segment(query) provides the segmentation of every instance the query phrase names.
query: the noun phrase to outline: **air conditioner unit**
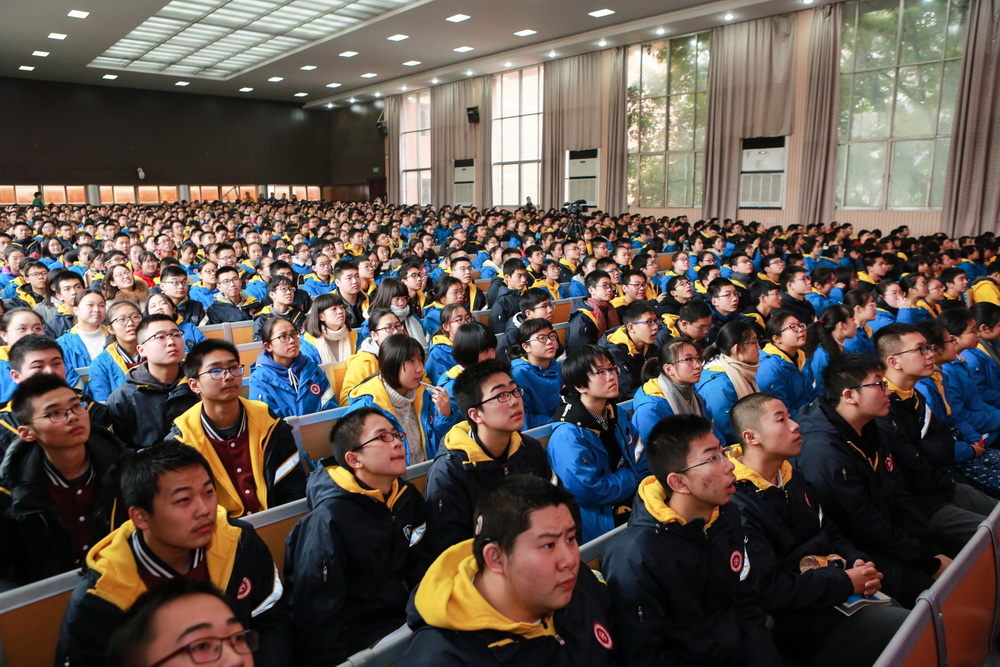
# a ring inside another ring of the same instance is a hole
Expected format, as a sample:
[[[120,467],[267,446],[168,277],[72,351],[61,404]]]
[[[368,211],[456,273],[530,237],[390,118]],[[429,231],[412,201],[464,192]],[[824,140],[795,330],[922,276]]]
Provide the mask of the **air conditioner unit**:
[[[473,205],[475,196],[475,174],[474,159],[456,159],[454,162],[454,203],[469,206]]]
[[[599,206],[599,153],[597,149],[567,151],[567,158],[564,201],[573,202],[580,200],[586,200],[588,206]]]
[[[739,195],[739,207],[744,208],[780,208],[784,207],[786,168],[785,137],[762,137],[762,138],[743,139]]]

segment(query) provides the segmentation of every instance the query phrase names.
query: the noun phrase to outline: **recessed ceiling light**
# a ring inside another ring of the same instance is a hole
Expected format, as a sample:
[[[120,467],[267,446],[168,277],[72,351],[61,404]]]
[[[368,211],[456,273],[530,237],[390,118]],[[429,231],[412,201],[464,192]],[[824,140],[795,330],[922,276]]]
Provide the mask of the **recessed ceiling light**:
[[[73,18],[84,19],[89,16],[89,12],[86,11],[76,10],[69,11],[67,16]]]
[[[417,60],[411,60],[401,63],[405,66],[411,67],[416,66],[421,64],[421,61]]]
[[[395,34],[388,37],[387,40],[396,42],[405,40],[409,38],[409,36],[404,34]]]
[[[32,56],[41,57],[47,57],[50,53],[51,52],[43,51],[39,51],[35,50],[37,51],[33,51]]]
[[[294,94],[295,97],[303,97],[308,96],[308,93],[304,92],[299,92]]]
[[[446,18],[447,21],[455,23],[459,23],[469,19],[470,16],[460,13]]]
[[[731,21],[735,19],[735,15],[731,13],[727,13],[721,18],[726,21]]]
[[[605,17],[611,15],[615,13],[615,11],[610,9],[605,8],[603,9],[597,10],[589,13],[589,15],[596,18],[600,18]]]
[[[655,34],[660,35],[661,35],[665,34],[666,30],[663,28],[658,28],[657,30],[656,28]]]
[[[329,109],[334,107],[333,103],[328,103],[325,107]]]
[[[19,70],[23,71],[27,71],[29,72],[34,70],[36,68],[33,66],[25,66],[23,65],[19,67]]]
[[[177,81],[174,86],[183,87],[188,86],[190,82],[186,81]]]
[[[243,87],[239,89],[239,92],[247,93],[251,92],[255,89],[251,87]]]
[[[550,58],[554,58],[557,55],[555,51],[551,51],[546,55]]]
[[[48,38],[58,40],[62,40],[66,39],[67,35],[66,34],[58,33],[53,32],[48,35]]]
[[[275,76],[268,79],[269,82],[279,82],[283,81],[283,77]]]
[[[106,80],[116,80],[118,77],[118,75],[110,74],[104,74],[102,78]]]
[[[373,78],[377,76],[377,73],[369,72],[368,72],[361,75],[360,74],[361,78]]]
[[[474,50],[474,48],[469,46],[462,46],[453,49],[454,52],[463,53],[468,52]]]
[[[439,79],[435,78],[431,80],[431,84],[435,85],[439,83]]]
[[[467,75],[465,76],[473,76],[474,72],[471,70],[467,70],[465,74]]]
[[[373,95],[377,98],[381,97],[381,93],[379,92],[377,92]]]
[[[404,92],[408,90],[408,86],[402,84],[401,89]]]
[[[313,65],[307,65],[300,67],[300,70],[307,71],[311,71],[317,69],[317,66]]]
[[[326,87],[331,88],[336,88],[341,87],[342,84],[337,82],[332,82],[328,84],[327,83]]]
[[[598,42],[598,46],[600,47],[604,47],[607,46],[608,42],[607,41],[602,39],[602,40]]]
[[[504,67],[507,68],[508,68],[512,67],[512,63],[508,61],[504,63]]]
[[[357,100],[353,97],[352,96],[349,100],[350,103],[355,103],[356,101]]]
[[[513,33],[515,36],[524,37],[536,34],[538,32],[531,29],[524,29]]]
[[[807,5],[814,4],[812,3],[816,0],[803,0],[803,4]]]
[[[349,50],[347,51],[341,52],[339,55],[340,57],[349,58],[353,57],[358,55],[358,52]]]

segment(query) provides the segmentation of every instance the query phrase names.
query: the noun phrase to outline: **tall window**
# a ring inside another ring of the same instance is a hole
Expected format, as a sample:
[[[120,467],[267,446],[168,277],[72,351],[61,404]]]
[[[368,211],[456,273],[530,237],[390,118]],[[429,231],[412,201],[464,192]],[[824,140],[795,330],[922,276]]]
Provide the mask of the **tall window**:
[[[431,203],[431,190],[430,91],[427,90],[407,95],[402,101],[400,137],[401,189],[402,203],[410,205],[425,205]]]
[[[842,41],[837,205],[842,208],[875,209],[932,209],[941,207],[964,44],[968,0],[872,0],[845,4]]]
[[[516,206],[524,203],[528,196],[535,202],[539,202],[540,184],[543,67],[537,66],[493,76],[492,143],[493,199],[496,206]]]
[[[628,205],[646,207],[696,207],[701,205],[706,123],[709,55],[709,32],[669,40],[632,46],[628,54],[627,122],[628,128]]]

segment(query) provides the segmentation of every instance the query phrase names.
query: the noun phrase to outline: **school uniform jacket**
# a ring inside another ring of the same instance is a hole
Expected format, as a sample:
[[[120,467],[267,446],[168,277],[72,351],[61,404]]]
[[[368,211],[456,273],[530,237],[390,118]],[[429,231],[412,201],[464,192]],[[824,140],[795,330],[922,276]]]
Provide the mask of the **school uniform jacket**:
[[[285,582],[292,607],[295,644],[295,664],[305,667],[317,665],[338,665],[350,655],[369,646],[403,624],[410,591],[415,588],[428,564],[422,542],[425,532],[424,501],[415,487],[400,479],[395,480],[388,496],[361,483],[348,469],[338,466],[332,459],[325,459],[310,475],[307,486],[309,513],[298,522],[286,540]]]
[[[19,438],[18,429],[19,424],[11,409],[10,400],[0,404],[0,461],[13,442]],[[107,406],[103,403],[94,401],[92,396],[78,389],[74,389],[79,397],[80,401],[86,404],[90,418],[92,429],[95,425],[113,432],[113,424],[111,414]]]
[[[136,449],[151,446],[164,438],[171,428],[173,421],[201,399],[189,388],[186,378],[181,374],[173,384],[162,384],[149,373],[147,361],[126,372],[126,381],[111,393],[107,401],[108,408],[115,431],[127,446]]]
[[[115,389],[125,383],[128,369],[127,363],[119,351],[116,343],[112,343],[91,362],[88,384],[91,395],[98,401],[106,401]]]
[[[453,356],[453,342],[447,335],[441,334],[437,334],[432,337],[425,364],[425,372],[429,378],[437,379],[441,375],[453,367],[456,363]]]
[[[208,324],[217,324],[229,322],[251,321],[262,305],[254,298],[245,294],[244,291],[240,303],[236,304],[220,293],[215,295],[214,300],[207,310]]]
[[[981,340],[977,347],[970,350],[963,351],[960,356],[967,362],[969,370],[976,384],[976,388],[983,400],[993,407],[1000,409],[1000,367],[985,346],[993,344]]]
[[[552,422],[554,414],[561,404],[560,393],[562,385],[561,372],[561,364],[554,359],[550,363],[549,368],[544,370],[540,367],[532,364],[526,359],[521,358],[511,361],[511,376],[515,383],[525,391],[523,401],[525,412],[525,429],[532,429]]]
[[[305,496],[305,476],[290,426],[271,411],[268,405],[240,397],[240,401],[246,413],[252,469],[256,492],[263,510],[300,499]],[[207,436],[202,423],[203,405],[200,401],[176,419],[165,440],[172,440],[194,447],[207,459],[215,479],[216,491],[220,506],[225,508],[233,518],[241,516],[245,513],[243,501]]]
[[[283,587],[276,567],[266,545],[249,524],[227,519],[225,509],[219,506],[213,538],[204,553],[211,582],[222,591],[236,615],[246,628],[256,630],[260,635],[260,646],[254,654],[255,664],[261,667],[287,665],[291,649],[289,638],[290,622],[283,599]],[[60,631],[56,664],[72,667],[101,667],[106,664],[105,653],[110,635],[119,624],[123,614],[147,588],[140,576],[129,539],[137,529],[130,520],[95,545],[87,557],[87,571],[70,598]]]
[[[352,389],[349,393],[348,413],[364,407],[374,407],[380,409],[386,417],[401,434],[405,431],[397,419],[390,398],[380,375],[375,375]],[[439,440],[445,436],[442,426],[437,423],[435,405],[425,387],[419,386],[415,392],[415,399],[413,406],[420,427],[423,446],[427,460],[431,460],[436,453]],[[410,462],[410,448],[413,443],[405,442],[408,466]]]
[[[700,379],[695,386],[696,395],[703,401],[704,411],[704,416],[713,420],[716,434],[723,446],[734,444],[739,441],[733,432],[730,420],[730,415],[732,408],[738,400],[736,389],[725,371],[724,367],[717,361],[713,360],[704,369]],[[633,407],[637,405],[634,400]]]
[[[781,665],[755,593],[745,580],[754,565],[748,558],[739,509],[731,503],[716,509],[708,523],[702,519],[686,522],[668,506],[662,486],[651,475],[641,482],[627,530],[607,548],[601,562],[610,590],[623,664],[636,667],[670,665]]]
[[[587,344],[597,344],[600,336],[597,324],[597,317],[594,313],[594,308],[585,302],[570,313],[567,326],[567,348],[571,350]]]
[[[658,378],[652,378],[644,383],[636,392],[633,399],[631,423],[638,436],[643,442],[647,442],[651,432],[658,422],[674,413],[659,384]],[[701,407],[702,414],[708,416],[704,399],[696,388],[692,390],[693,400],[697,401]]]
[[[814,385],[814,381],[806,364],[805,352],[799,350],[794,361],[784,352],[770,342],[764,346],[760,356],[760,363],[756,380],[761,391],[771,393],[780,398],[792,413],[812,401],[819,393]]]
[[[415,633],[406,651],[396,663],[397,667],[465,667],[471,665],[493,667],[520,665],[554,667],[603,667],[617,664],[614,659],[618,648],[617,634],[613,634],[613,623],[606,586],[596,574],[581,563],[569,605],[541,619],[539,623],[515,622],[502,615],[479,594],[471,581],[477,573],[471,539],[451,547],[431,567],[408,605],[407,622]]]
[[[337,407],[333,389],[323,370],[306,356],[300,353],[289,368],[275,362],[270,352],[263,351],[258,359],[250,376],[249,394],[252,399],[266,403],[278,417],[285,418],[304,415]]]
[[[473,536],[473,516],[475,506],[481,496],[510,474],[532,474],[555,483],[555,479],[544,450],[537,440],[517,432],[513,433],[505,456],[495,460],[473,437],[469,421],[462,421],[450,429],[444,437],[428,474],[425,495],[427,503],[428,545],[432,558],[448,547]]]
[[[78,328],[75,324],[69,331],[58,338],[57,341],[63,351],[65,366],[69,369],[85,368],[91,365],[92,360],[85,344],[78,333]],[[102,330],[107,337],[108,334],[107,327],[101,325]]]
[[[626,324],[609,331],[601,339],[598,344],[609,352],[614,364],[623,368],[622,372],[618,379],[619,387],[619,394],[616,400],[620,402],[632,399],[642,382],[642,370],[645,363],[648,359],[657,357],[657,349],[653,346],[638,346],[628,335]]]

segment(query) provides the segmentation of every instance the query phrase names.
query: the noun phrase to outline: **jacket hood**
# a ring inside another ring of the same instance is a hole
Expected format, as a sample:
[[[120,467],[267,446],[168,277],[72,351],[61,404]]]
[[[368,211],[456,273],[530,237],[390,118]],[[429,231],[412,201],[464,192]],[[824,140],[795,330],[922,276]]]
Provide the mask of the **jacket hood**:
[[[748,482],[754,485],[758,491],[763,491],[775,486],[765,479],[756,471],[745,465],[742,461],[743,451],[741,445],[734,445],[728,450],[727,455],[731,460],[735,467],[734,473],[736,476],[737,483],[742,482]],[[783,484],[787,484],[792,477],[793,473],[793,469],[789,461],[785,460],[780,467],[780,474]]]
[[[367,336],[362,342],[359,348],[359,352],[367,352],[377,357],[379,352],[379,343],[374,340],[371,336]]]
[[[645,345],[641,350],[627,334],[627,329],[625,325],[621,325],[605,335],[609,344],[622,345],[626,347],[629,356],[633,356],[637,354],[645,354],[646,350]]]
[[[453,347],[453,342],[447,335],[441,334],[437,334],[433,336],[431,343],[433,345],[445,345],[449,347]]]
[[[161,382],[152,376],[149,370],[148,362],[144,361],[131,369],[126,374],[126,381],[131,384],[143,387],[159,389],[165,391],[169,391],[182,384],[186,384],[187,380],[182,373],[178,375],[178,379],[173,384],[166,384]]]
[[[472,538],[451,547],[441,554],[428,570],[421,582],[413,598],[413,606],[428,626],[462,632],[489,630],[513,634],[529,639],[555,634],[555,629],[550,615],[541,623],[515,622],[504,616],[485,600],[476,588],[473,582],[479,571],[472,553]]]
[[[473,439],[471,424],[467,421],[462,421],[450,429],[445,436],[443,442],[444,448],[450,451],[465,452],[469,463],[474,466],[480,463],[490,462],[494,459]],[[519,432],[511,433],[511,439],[507,454],[508,458],[512,456],[521,448],[522,440]]]
[[[838,439],[841,438],[839,430],[830,420],[824,412],[820,404],[825,399],[821,397],[800,409],[794,419],[799,425],[800,429],[800,433],[823,433],[834,436]]]
[[[351,472],[344,467],[332,464],[319,466],[310,474],[307,484],[306,494],[309,508],[314,509],[323,502],[336,497],[365,496],[377,502],[386,504],[390,509],[402,492],[403,486],[398,479],[394,480],[392,489],[387,499],[380,491],[363,486]],[[330,463],[330,459],[325,459],[323,463]]]
[[[772,343],[767,343],[764,347],[762,351],[768,354],[780,357],[780,358],[789,363],[794,363],[801,372],[805,366],[806,356],[802,350],[798,350],[794,360],[788,356],[788,354],[779,349]]]
[[[309,360],[306,356],[300,353],[294,360],[291,367],[287,368],[274,360],[273,356],[269,353],[265,351],[260,354],[255,365],[262,369],[267,369],[279,375],[287,376],[290,371],[297,376],[301,376],[304,369],[307,365]]]
[[[686,525],[687,521],[673,510],[667,503],[665,490],[655,476],[650,475],[641,481],[638,488],[638,496],[642,501],[644,509],[652,519],[661,524],[677,523],[682,526]],[[704,525],[706,531],[719,516],[720,510],[717,506],[713,511],[711,520]]]

